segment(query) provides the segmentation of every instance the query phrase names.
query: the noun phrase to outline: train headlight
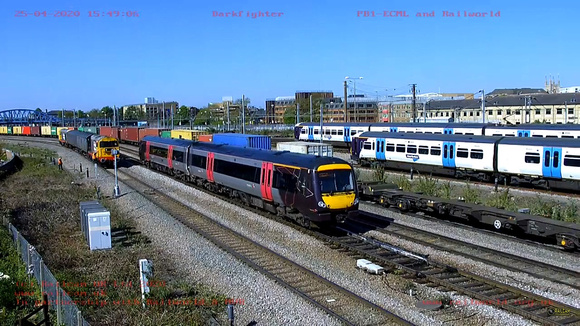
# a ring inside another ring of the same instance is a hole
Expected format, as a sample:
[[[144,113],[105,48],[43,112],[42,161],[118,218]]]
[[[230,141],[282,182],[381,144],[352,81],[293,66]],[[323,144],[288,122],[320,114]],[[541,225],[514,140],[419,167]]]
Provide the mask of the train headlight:
[[[353,201],[353,205],[355,205],[359,204],[359,198],[355,198],[354,203]]]
[[[326,208],[327,206],[323,201],[319,201],[318,204],[318,206],[322,208]]]

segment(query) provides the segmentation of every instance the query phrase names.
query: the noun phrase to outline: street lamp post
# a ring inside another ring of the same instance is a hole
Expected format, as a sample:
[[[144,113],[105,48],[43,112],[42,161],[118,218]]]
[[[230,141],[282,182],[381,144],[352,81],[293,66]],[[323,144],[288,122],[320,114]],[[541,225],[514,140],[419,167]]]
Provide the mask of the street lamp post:
[[[356,77],[352,78],[348,76],[346,76],[345,79],[347,80],[349,79],[353,81],[354,89],[354,106],[355,122],[358,122],[357,108],[356,95],[356,80],[359,79],[359,80],[364,78],[362,77]]]

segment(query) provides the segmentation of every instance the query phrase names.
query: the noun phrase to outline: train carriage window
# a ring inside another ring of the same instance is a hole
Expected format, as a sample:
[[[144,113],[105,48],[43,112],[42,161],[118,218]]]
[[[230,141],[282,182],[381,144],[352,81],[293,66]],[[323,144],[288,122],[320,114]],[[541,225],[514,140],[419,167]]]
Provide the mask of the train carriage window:
[[[554,135],[547,135],[544,137],[549,138],[558,138],[558,136]]]
[[[306,129],[303,128],[301,131],[301,134],[306,134]]]
[[[174,150],[172,159],[175,161],[182,162],[183,164],[184,160],[184,152]]]
[[[254,166],[227,161],[224,160],[214,159],[214,172],[256,183],[259,183],[260,179],[260,169]]]
[[[543,135],[534,134],[534,135],[531,136],[533,137],[542,137],[543,139]]]
[[[474,135],[474,133],[465,133],[465,135]]]
[[[448,146],[446,145],[444,145],[443,157],[446,158],[448,157]]]
[[[423,133],[428,134],[433,134],[433,133],[429,131],[426,131]]]
[[[387,143],[386,146],[386,151],[389,152],[394,152],[395,150],[395,144],[393,143]]]
[[[351,136],[354,135],[356,135],[357,131],[356,133],[356,130],[351,130]]]
[[[528,152],[526,153],[525,154],[525,163],[538,164],[540,163],[540,154],[538,153]]]
[[[494,134],[491,136],[503,136],[503,134]]]
[[[344,135],[344,131],[341,129],[342,130],[338,130],[338,135],[340,136]]]
[[[313,132],[314,135],[318,135],[319,133],[319,129],[314,129]]]
[[[272,184],[272,187],[278,189],[293,193],[296,192],[297,185],[298,181],[297,177],[294,174],[294,169],[284,168],[279,168],[277,166],[274,172],[274,176]]]
[[[434,134],[442,134],[442,132],[434,132]]]
[[[441,154],[441,148],[437,146],[432,146],[431,149],[430,153],[431,155],[440,156]]]
[[[405,145],[403,144],[397,144],[396,147],[396,152],[400,152],[404,153],[405,151]]]
[[[364,142],[363,147],[363,149],[367,150],[371,150],[372,148],[371,142]]]
[[[331,130],[331,135],[337,135],[337,131],[338,130],[335,129]]]
[[[555,151],[554,153],[553,166],[554,168],[558,168],[559,164],[559,152]]]
[[[580,156],[576,155],[566,155],[565,157],[564,155],[563,165],[565,166],[580,167]]]
[[[428,146],[419,146],[419,154],[429,154],[429,150]]]
[[[327,130],[323,130],[325,135],[330,135],[330,131],[331,133],[330,129],[325,129]]]
[[[545,151],[544,156],[544,165],[545,167],[549,167],[550,165],[550,151]]]
[[[150,154],[156,156],[164,158],[167,158],[168,154],[168,149],[158,147],[154,146],[150,146]]]
[[[457,157],[466,158],[468,157],[468,149],[464,148],[458,148],[457,151]]]
[[[206,169],[206,162],[207,158],[206,157],[201,155],[191,154],[190,157],[190,163],[191,165],[205,169]]]
[[[564,135],[560,138],[574,138],[574,136],[564,136]]]
[[[483,159],[483,150],[479,149],[472,149],[470,154],[470,158],[475,159]],[[458,155],[459,157],[459,152]]]
[[[417,149],[416,145],[408,145],[407,148],[407,153],[417,153]]]
[[[449,158],[452,159],[454,158],[454,147],[455,146],[451,145],[449,147]]]
[[[455,135],[463,135],[463,133],[457,132],[455,132]]]

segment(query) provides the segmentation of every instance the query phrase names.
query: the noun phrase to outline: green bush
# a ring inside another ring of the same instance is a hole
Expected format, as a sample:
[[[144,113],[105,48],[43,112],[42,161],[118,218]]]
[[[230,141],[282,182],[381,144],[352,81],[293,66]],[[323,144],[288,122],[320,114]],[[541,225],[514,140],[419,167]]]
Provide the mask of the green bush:
[[[432,176],[420,176],[416,184],[415,185],[415,191],[420,192],[426,195],[431,196],[438,196],[438,189],[439,187],[438,180],[433,178]]]

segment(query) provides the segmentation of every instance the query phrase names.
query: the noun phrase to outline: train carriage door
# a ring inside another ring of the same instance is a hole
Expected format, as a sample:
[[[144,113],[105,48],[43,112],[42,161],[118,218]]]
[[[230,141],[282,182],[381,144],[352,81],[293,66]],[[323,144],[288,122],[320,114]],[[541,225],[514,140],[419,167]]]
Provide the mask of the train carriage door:
[[[351,142],[350,127],[345,127],[344,130],[344,141],[348,143],[350,143]]]
[[[442,163],[443,161],[443,166],[446,167],[455,168],[455,142],[443,142],[443,158]]]
[[[173,151],[174,147],[173,145],[169,145],[167,161],[168,161],[168,165],[171,170],[173,167]]]
[[[385,161],[385,139],[381,138],[377,138],[376,141],[376,156],[377,160]]]
[[[398,132],[398,128],[396,127],[390,127],[390,132]]]
[[[145,154],[146,160],[149,161],[150,159],[150,141],[146,141],[146,145]]]
[[[543,159],[542,173],[544,177],[561,178],[562,148],[556,148],[546,147],[542,149],[544,154]]]
[[[530,131],[528,130],[518,130],[516,135],[518,136],[516,137],[530,137]]]
[[[273,164],[271,163],[266,162],[262,162],[261,187],[261,191],[262,197],[264,200],[271,201],[273,200],[272,191],[272,180]]]
[[[310,141],[314,140],[313,131],[314,128],[311,126],[309,126],[308,129],[308,140]]]
[[[453,128],[444,128],[444,134],[453,134],[454,132],[453,133]]]
[[[206,169],[207,177],[208,181],[213,182],[214,182],[214,172],[213,174],[214,168],[214,153],[208,152],[206,164]]]

